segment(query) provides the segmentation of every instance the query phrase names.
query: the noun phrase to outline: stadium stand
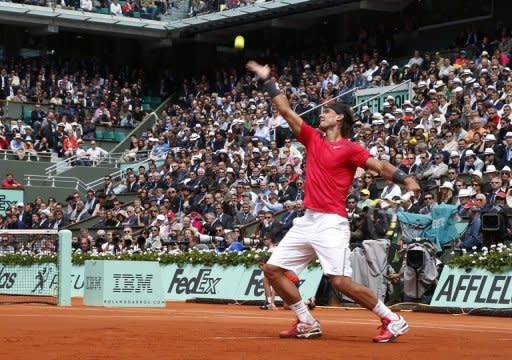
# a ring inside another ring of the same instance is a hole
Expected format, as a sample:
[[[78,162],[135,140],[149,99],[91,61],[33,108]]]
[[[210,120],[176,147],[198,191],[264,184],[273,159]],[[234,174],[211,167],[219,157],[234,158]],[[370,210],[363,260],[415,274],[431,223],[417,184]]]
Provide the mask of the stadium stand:
[[[24,187],[26,201],[10,205],[0,217],[1,229],[72,229],[74,251],[91,253],[149,251],[185,252],[204,245],[217,252],[229,251],[233,244],[226,244],[225,234],[232,231],[235,240],[251,250],[276,245],[290,227],[294,218],[303,214],[304,182],[308,180],[302,163],[306,154],[253,76],[236,70],[219,72],[214,77],[198,73],[179,82],[162,97],[145,95],[145,78],[138,68],[125,68],[116,73],[93,63],[48,64],[10,61],[2,67],[0,142],[0,161]],[[477,229],[477,213],[495,210],[509,215],[512,202],[510,175],[512,171],[512,81],[509,68],[512,45],[511,30],[503,25],[492,34],[468,30],[453,39],[454,49],[415,50],[407,59],[393,59],[393,51],[387,48],[371,49],[368,33],[361,28],[358,47],[351,53],[345,51],[297,53],[274,60],[271,71],[299,115],[343,93],[342,100],[357,107],[352,140],[367,148],[377,159],[386,160],[421,181],[422,194],[417,198],[370,172],[358,171],[347,204],[354,248],[364,239],[390,238],[398,247],[408,245],[399,228],[391,228],[393,215],[399,210],[414,214],[428,215],[437,204],[457,205],[461,242],[446,244],[446,250],[474,251],[486,239]],[[402,103],[391,95],[378,108],[357,104],[351,91],[367,89],[380,93],[391,86],[411,83],[413,97]],[[218,2],[191,2],[190,16],[214,11]],[[303,116],[310,125],[317,126],[319,109]],[[226,10],[250,2],[226,1]],[[181,3],[160,1],[168,9]],[[42,188],[56,189],[45,199]],[[7,173],[2,188],[13,185]],[[511,231],[508,224],[503,238],[506,242]],[[399,273],[403,259],[394,264]]]

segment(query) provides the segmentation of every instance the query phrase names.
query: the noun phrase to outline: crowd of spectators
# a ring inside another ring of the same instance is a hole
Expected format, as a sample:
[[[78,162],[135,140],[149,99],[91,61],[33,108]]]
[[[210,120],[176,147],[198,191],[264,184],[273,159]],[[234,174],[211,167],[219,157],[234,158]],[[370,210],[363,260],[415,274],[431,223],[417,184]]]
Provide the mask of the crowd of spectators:
[[[180,0],[127,0],[123,1],[117,0],[0,0],[1,1],[6,1],[33,5],[76,10],[87,12],[109,14],[113,16],[126,16],[131,17],[138,16],[149,19],[156,20],[160,20],[160,15],[170,15],[173,9],[178,9],[182,6],[187,6],[187,2]],[[247,6],[255,4],[267,2],[273,0],[190,0],[188,3],[188,9],[187,14],[189,17]]]
[[[303,191],[308,172],[303,166],[305,154],[283,119],[272,107],[270,99],[251,74],[219,73],[212,83],[205,78],[184,80],[178,91],[178,100],[167,107],[154,126],[147,128],[141,137],[133,139],[124,156],[135,161],[140,153],[150,154],[148,166],[128,169],[124,178],[105,177],[105,183],[101,191],[89,191],[84,198],[77,192],[63,202],[39,198],[33,203],[13,207],[0,223],[0,227],[14,228],[18,226],[59,228],[98,215],[96,227],[105,238],[93,239],[86,233],[76,238],[75,243],[96,251],[158,249],[184,251],[208,245],[218,250],[276,245],[291,226],[293,218],[303,213]],[[468,229],[458,245],[470,251],[483,243],[495,241],[480,231],[480,212],[506,213],[512,203],[510,178],[512,165],[512,83],[510,75],[510,32],[505,28],[499,39],[492,39],[482,36],[470,49],[457,51],[453,57],[443,57],[440,52],[422,53],[415,51],[408,63],[400,67],[382,59],[376,50],[365,62],[362,56],[347,58],[339,54],[298,58],[292,57],[272,66],[272,72],[296,112],[301,113],[354,87],[380,87],[410,80],[415,84],[413,98],[400,104],[388,96],[380,113],[361,106],[355,117],[352,140],[367,148],[376,158],[389,161],[421,182],[421,196],[402,192],[400,187],[392,184],[378,185],[376,174],[358,169],[347,204],[353,242],[371,238],[389,237],[389,214],[398,210],[428,215],[435,204],[457,204],[459,216],[469,219]],[[120,193],[133,193],[137,198],[125,208],[117,198]],[[314,111],[303,118],[314,127],[318,121],[318,113]],[[254,220],[257,224],[251,233],[243,233],[244,225]],[[505,227],[499,239],[509,236],[508,221]],[[275,215],[283,210],[286,214],[275,221]]]
[[[143,101],[144,75],[141,70],[124,67],[115,74],[104,69],[94,62],[54,64],[46,67],[36,62],[19,62],[11,61],[1,65],[0,76],[0,105],[6,102],[35,103],[29,119],[8,119],[3,106],[0,107],[0,150],[12,150],[22,159],[29,153],[55,153],[61,157],[66,156],[83,155],[82,159],[84,163],[93,163],[105,152],[91,143],[88,149],[81,148],[81,142],[95,140],[96,126],[133,128],[142,121],[145,114],[141,107]]]

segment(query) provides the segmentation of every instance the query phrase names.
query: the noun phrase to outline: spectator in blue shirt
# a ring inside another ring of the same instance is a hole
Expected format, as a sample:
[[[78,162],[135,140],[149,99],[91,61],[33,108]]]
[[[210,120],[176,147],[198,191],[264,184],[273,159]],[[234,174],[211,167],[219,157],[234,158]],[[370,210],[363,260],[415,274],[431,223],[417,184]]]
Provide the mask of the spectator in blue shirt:
[[[20,133],[16,133],[16,134],[10,143],[10,149],[13,151],[23,150],[24,148],[24,143],[22,137]]]
[[[244,251],[244,247],[240,242],[235,240],[234,234],[232,232],[228,232],[230,233],[227,233],[225,238],[228,246],[227,247],[225,251],[228,252],[240,252]]]
[[[151,158],[154,159],[164,159],[169,149],[169,144],[166,142],[164,137],[159,137],[158,140],[158,144],[154,145],[151,154]]]

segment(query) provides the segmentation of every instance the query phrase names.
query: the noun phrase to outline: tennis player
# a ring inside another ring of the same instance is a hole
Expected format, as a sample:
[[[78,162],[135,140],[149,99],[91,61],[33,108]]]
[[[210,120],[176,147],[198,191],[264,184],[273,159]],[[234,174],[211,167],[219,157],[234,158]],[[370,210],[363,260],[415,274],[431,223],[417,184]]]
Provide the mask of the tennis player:
[[[286,96],[282,94],[274,80],[270,79],[270,68],[251,61],[246,64],[248,70],[256,74],[263,83],[264,91],[270,95],[278,111],[285,119],[297,138],[307,149],[305,192],[304,205],[306,209],[305,216],[294,219],[294,225],[275,249],[264,268],[265,274],[276,291],[294,312],[297,318],[292,327],[280,333],[281,338],[313,338],[322,336],[321,324],[314,318],[301,298],[298,289],[283,273],[290,270],[299,274],[315,256],[319,259],[321,266],[335,288],[361,305],[373,311],[382,321],[380,333],[372,340],[379,343],[391,342],[408,331],[408,325],[404,318],[394,313],[377,298],[371,290],[351,280],[352,272],[349,247],[350,231],[346,211],[345,200],[352,183],[356,168],[361,167],[378,173],[382,176],[404,186],[407,191],[420,192],[420,186],[414,179],[387,162],[374,159],[367,150],[349,140],[352,130],[353,115],[349,106],[338,102],[324,108],[320,117],[319,132],[305,123],[302,118],[291,109]]]

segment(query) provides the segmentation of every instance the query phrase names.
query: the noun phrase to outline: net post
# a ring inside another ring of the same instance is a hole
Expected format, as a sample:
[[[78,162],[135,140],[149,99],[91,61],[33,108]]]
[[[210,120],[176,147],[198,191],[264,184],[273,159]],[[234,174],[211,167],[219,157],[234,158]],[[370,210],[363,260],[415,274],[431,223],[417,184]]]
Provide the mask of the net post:
[[[70,230],[59,230],[58,253],[58,283],[57,306],[70,306],[71,304],[71,252],[72,234]]]

